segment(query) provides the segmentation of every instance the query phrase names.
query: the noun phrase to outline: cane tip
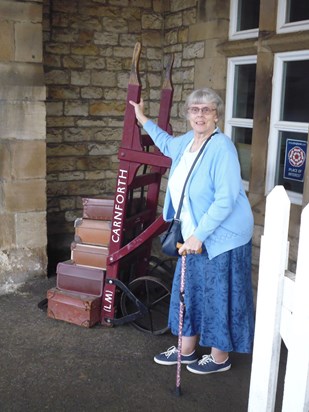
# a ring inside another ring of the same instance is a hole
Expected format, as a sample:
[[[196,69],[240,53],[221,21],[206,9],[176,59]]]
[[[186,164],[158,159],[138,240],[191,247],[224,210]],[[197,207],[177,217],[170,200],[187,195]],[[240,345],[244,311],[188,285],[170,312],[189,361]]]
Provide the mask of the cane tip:
[[[180,386],[175,388],[175,393],[176,397],[180,397],[182,394],[181,387]]]

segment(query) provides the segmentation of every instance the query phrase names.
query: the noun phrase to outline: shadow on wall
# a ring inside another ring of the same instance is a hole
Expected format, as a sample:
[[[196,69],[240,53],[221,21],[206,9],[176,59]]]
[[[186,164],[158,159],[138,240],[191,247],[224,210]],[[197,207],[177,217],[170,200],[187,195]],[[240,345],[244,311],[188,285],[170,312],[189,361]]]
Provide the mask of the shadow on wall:
[[[72,232],[67,234],[63,234],[60,239],[59,235],[50,235],[48,238],[48,242],[47,249],[48,259],[47,276],[49,277],[56,276],[56,268],[58,263],[65,261],[70,259],[71,255],[71,250],[70,246],[73,240]]]

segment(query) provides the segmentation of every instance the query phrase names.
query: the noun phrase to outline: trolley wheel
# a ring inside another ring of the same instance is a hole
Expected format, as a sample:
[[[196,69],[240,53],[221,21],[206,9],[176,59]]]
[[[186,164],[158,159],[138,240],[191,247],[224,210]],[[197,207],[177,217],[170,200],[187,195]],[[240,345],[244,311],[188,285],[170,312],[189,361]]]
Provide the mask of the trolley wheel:
[[[156,335],[164,334],[168,329],[168,317],[171,291],[169,285],[159,278],[152,276],[144,276],[135,279],[129,283],[128,287],[137,299],[139,299],[148,309],[148,313],[143,314],[131,323],[135,328],[146,333],[150,333]],[[133,301],[126,296],[125,292],[121,294],[120,304],[123,316],[125,316],[136,312],[137,308]]]
[[[164,259],[163,260],[155,256],[150,256],[149,263],[149,270],[148,274],[150,275],[163,277],[164,279],[168,278],[171,282],[172,280],[175,269],[177,261],[177,258],[173,257]]]

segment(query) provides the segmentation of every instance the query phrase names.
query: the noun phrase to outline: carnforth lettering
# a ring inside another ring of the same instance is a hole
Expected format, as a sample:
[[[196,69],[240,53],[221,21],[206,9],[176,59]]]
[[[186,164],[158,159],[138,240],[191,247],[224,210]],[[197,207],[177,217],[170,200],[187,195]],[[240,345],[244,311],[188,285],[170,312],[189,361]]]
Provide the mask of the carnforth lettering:
[[[124,195],[126,191],[127,185],[127,179],[128,171],[120,168],[117,181],[117,187],[116,192],[117,194],[115,198],[115,204],[112,228],[112,234],[111,238],[112,242],[117,243],[120,241],[121,228],[122,224],[123,212],[123,206],[122,206],[125,201],[125,197]]]

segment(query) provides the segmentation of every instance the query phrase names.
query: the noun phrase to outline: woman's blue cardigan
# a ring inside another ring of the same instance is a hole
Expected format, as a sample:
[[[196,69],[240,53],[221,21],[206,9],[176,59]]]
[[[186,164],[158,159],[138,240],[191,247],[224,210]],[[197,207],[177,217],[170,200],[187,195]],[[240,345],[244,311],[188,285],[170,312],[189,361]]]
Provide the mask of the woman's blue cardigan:
[[[240,171],[240,166],[236,149],[232,141],[217,128],[218,133],[213,136],[205,148],[198,163],[192,172],[186,187],[186,195],[188,202],[190,214],[195,226],[194,236],[204,243],[210,260],[222,253],[248,243],[252,237],[253,229],[253,217],[249,201],[244,191]],[[163,154],[171,158],[172,162],[169,176],[173,174],[187,145],[193,138],[193,130],[181,136],[174,137],[165,132],[149,119],[143,127]],[[172,203],[169,189],[167,189],[163,209],[163,219],[169,221],[173,219],[175,212]]]

